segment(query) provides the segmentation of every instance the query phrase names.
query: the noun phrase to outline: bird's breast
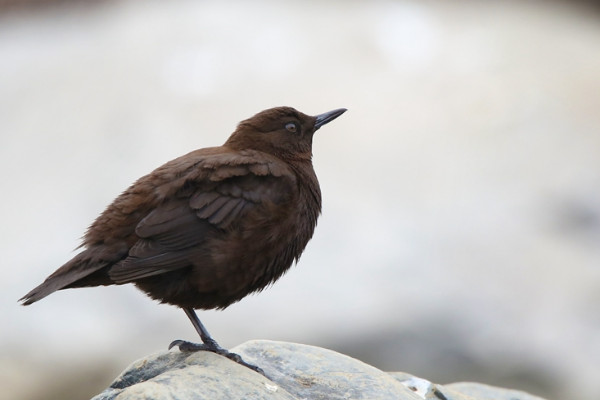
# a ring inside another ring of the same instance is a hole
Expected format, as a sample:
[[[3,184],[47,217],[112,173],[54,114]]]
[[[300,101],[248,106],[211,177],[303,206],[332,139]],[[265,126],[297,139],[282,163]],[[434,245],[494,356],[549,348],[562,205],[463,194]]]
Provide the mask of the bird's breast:
[[[281,204],[266,203],[245,215],[242,221],[234,225],[221,236],[207,243],[208,259],[199,260],[192,269],[192,280],[198,293],[214,293],[225,305],[223,307],[239,300],[248,294],[261,290],[281,277],[301,255],[313,234],[321,205],[315,200],[315,195],[299,189],[297,196],[292,196],[289,201]]]

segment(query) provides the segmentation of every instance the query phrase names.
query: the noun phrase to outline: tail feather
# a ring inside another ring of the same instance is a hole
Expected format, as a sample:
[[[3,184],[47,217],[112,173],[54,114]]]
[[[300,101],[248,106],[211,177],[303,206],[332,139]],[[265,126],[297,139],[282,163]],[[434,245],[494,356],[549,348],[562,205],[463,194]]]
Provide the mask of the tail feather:
[[[78,281],[83,280],[90,275],[112,264],[116,261],[108,260],[104,256],[107,252],[105,247],[93,247],[81,252],[54,272],[42,283],[18,300],[24,305],[29,305],[51,294],[56,291],[70,287],[83,286],[78,284]],[[119,260],[122,256],[123,250],[119,251],[111,252],[111,258]],[[94,285],[105,284],[109,284],[112,282],[101,282]]]

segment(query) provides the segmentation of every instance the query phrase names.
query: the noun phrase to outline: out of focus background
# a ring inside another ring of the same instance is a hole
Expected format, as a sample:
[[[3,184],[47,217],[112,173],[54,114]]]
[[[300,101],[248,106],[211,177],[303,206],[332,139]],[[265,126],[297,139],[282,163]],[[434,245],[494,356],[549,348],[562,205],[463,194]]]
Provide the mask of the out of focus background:
[[[239,121],[272,106],[289,105],[312,115],[345,106],[350,111],[316,134],[313,161],[323,189],[324,209],[315,234],[300,262],[274,286],[221,312],[203,311],[198,315],[221,344],[229,348],[251,339],[285,340],[327,347],[354,356],[381,369],[405,371],[436,382],[475,381],[521,389],[551,399],[597,400],[600,382],[600,12],[593,2],[555,1],[254,1],[0,1],[0,168],[2,172],[0,292],[0,399],[83,399],[100,392],[131,361],[166,348],[172,339],[198,339],[183,311],[154,302],[130,286],[61,291],[25,309],[16,300],[70,258],[88,224],[130,183],[168,160],[197,148],[222,144]]]

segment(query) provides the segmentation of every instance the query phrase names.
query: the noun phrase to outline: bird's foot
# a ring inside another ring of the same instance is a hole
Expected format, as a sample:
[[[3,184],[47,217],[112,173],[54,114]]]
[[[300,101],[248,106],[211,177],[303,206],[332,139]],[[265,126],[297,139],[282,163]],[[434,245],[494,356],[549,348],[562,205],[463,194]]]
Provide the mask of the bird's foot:
[[[169,350],[174,347],[178,347],[180,351],[185,352],[208,351],[217,353],[220,348],[216,342],[207,344],[203,343],[196,343],[180,340],[175,340],[171,342],[168,348]]]
[[[213,340],[206,343],[196,343],[180,340],[174,340],[168,347],[169,350],[174,347],[178,347],[180,351],[185,352],[208,351],[221,355],[262,375],[266,377],[265,373],[261,368],[245,362],[238,354],[230,352],[227,350],[221,347]]]

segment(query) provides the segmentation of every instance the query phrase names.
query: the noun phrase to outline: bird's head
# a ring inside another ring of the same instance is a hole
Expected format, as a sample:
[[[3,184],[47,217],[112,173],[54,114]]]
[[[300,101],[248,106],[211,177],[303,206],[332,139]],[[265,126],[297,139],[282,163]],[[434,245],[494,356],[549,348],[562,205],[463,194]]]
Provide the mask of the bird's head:
[[[338,109],[314,116],[304,114],[290,107],[277,107],[262,111],[250,118],[239,123],[237,128],[224,145],[236,150],[252,149],[268,153],[284,159],[310,159],[312,155],[312,136],[322,126],[333,120],[345,112],[345,108]]]

